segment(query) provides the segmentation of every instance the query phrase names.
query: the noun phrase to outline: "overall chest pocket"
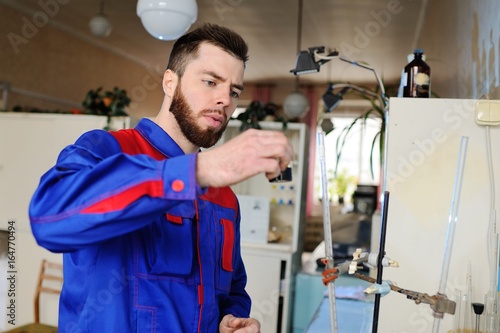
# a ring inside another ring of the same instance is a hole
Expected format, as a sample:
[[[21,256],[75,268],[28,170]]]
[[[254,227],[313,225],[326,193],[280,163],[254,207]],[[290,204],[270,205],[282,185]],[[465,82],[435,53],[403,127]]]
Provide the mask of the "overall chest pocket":
[[[194,234],[193,219],[185,216],[179,209],[170,211],[160,218],[158,222],[153,224],[151,232],[149,236],[151,240],[149,249],[144,249],[148,252],[149,270],[148,274],[159,275],[170,275],[184,277],[190,274],[192,269],[194,255],[193,250]]]
[[[218,275],[217,283],[216,284],[217,288],[223,291],[228,292],[230,291],[233,273],[233,260],[235,241],[235,231],[234,222],[230,220],[223,218],[219,220],[220,236],[219,251],[220,249],[220,263],[219,267],[217,271]]]

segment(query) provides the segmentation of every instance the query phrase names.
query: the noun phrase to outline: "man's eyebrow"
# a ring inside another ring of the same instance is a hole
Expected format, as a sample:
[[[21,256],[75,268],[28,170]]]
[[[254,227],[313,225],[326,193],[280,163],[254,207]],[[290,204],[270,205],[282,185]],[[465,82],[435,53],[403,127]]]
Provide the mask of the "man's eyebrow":
[[[233,84],[232,86],[237,89],[241,91],[245,90],[244,89],[244,86],[239,84]]]
[[[206,74],[211,76],[217,80],[221,81],[226,82],[226,79],[222,77],[213,71],[203,71],[203,74]],[[245,90],[244,89],[243,85],[239,84],[232,84],[232,88],[233,87],[241,91]]]

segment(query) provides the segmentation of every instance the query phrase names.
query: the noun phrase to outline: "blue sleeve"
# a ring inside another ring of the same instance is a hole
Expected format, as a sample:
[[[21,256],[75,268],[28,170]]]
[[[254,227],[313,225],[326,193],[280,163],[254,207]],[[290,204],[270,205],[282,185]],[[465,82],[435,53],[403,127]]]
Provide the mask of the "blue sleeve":
[[[195,180],[196,154],[186,155],[160,161],[154,159],[146,155],[128,155],[122,153],[118,143],[112,135],[103,130],[95,130],[82,135],[75,144],[67,147],[61,152],[55,166],[43,175],[30,203],[29,212],[33,234],[40,245],[54,252],[65,252],[79,249],[87,245],[97,243],[138,229],[152,222],[154,218],[171,207],[187,200],[194,200],[201,190]],[[194,215],[194,211],[185,213]]]

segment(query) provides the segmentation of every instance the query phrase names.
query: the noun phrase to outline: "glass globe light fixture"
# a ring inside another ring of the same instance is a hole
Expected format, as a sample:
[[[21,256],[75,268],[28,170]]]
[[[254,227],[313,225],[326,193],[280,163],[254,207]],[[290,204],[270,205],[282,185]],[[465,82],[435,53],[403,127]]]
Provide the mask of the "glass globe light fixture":
[[[112,30],[112,25],[107,17],[104,13],[104,8],[105,2],[104,0],[100,0],[99,7],[100,8],[99,13],[92,17],[89,23],[89,27],[92,34],[98,37],[103,38],[108,37]]]
[[[98,37],[104,38],[109,36],[112,30],[112,26],[108,18],[103,14],[96,14],[89,22],[89,27],[92,34]]]
[[[146,31],[154,37],[160,40],[174,40],[186,33],[192,24],[196,21],[198,10],[196,0],[138,0],[136,11]]]
[[[284,112],[290,119],[303,117],[309,110],[309,104],[307,99],[302,93],[298,92],[293,92],[286,97],[284,101]]]

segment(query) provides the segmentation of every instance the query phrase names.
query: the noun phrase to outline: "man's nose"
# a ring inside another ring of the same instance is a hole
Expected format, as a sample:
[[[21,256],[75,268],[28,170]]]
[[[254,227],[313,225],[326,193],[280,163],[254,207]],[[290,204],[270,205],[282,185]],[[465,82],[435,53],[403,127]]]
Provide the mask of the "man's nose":
[[[222,88],[221,86],[221,89],[218,89],[216,95],[216,103],[218,106],[222,106],[225,107],[229,105],[230,105],[231,101],[230,91],[226,88]]]

